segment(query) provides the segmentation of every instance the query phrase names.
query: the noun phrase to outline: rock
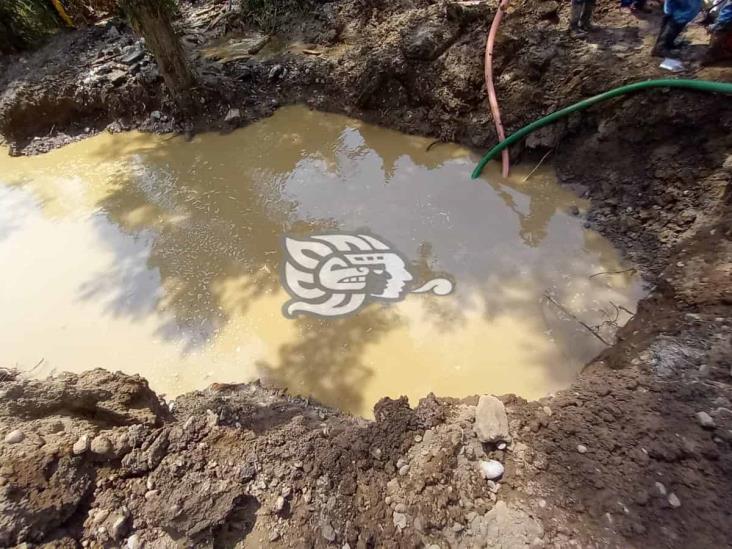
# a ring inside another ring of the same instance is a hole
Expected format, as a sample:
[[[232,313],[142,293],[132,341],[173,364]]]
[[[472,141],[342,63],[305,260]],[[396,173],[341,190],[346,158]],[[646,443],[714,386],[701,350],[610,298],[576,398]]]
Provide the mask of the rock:
[[[157,110],[151,112],[151,118],[156,121],[158,121],[162,119],[162,115],[161,111]]]
[[[141,549],[142,547],[142,543],[138,534],[134,534],[128,538],[127,541],[126,545],[127,549]]]
[[[269,80],[274,80],[284,75],[285,71],[284,67],[280,64],[275,64],[271,69],[268,75]]]
[[[91,440],[88,435],[81,435],[71,448],[71,450],[76,457],[88,451],[91,444]]]
[[[403,503],[398,503],[394,508],[395,511],[399,513],[406,513],[407,509],[406,505]]]
[[[434,60],[445,51],[454,40],[455,34],[447,25],[430,22],[419,27],[409,36],[404,41],[403,49],[406,57],[413,59],[430,60]]]
[[[238,122],[241,118],[241,114],[239,109],[237,109],[231,108],[227,113],[224,121],[227,123],[231,123]]]
[[[119,70],[113,70],[107,75],[107,79],[115,86],[122,84],[127,78],[127,73],[123,71]]]
[[[655,486],[658,492],[661,496],[665,496],[667,493],[666,487],[660,482],[656,481]]]
[[[401,530],[407,527],[407,518],[406,514],[397,512],[395,511],[393,514],[393,520],[394,526]]]
[[[399,468],[399,475],[401,476],[405,476],[409,472],[410,466],[407,464],[406,464]]]
[[[283,496],[279,496],[276,500],[274,506],[275,511],[279,513],[280,512],[282,511],[285,505],[285,499]]]
[[[145,56],[145,51],[140,47],[133,46],[128,49],[123,57],[122,56],[121,62],[127,65],[132,65],[142,60]]]
[[[121,514],[114,517],[109,530],[110,535],[113,539],[118,540],[122,538],[127,533],[129,524],[128,523],[128,518],[125,514]]]
[[[336,537],[336,533],[332,526],[329,522],[326,522],[321,525],[321,534],[325,540],[331,543],[335,541]]]
[[[5,436],[4,441],[7,444],[14,444],[22,442],[25,438],[25,434],[19,430],[13,430]]]
[[[490,480],[495,480],[499,478],[503,475],[504,471],[504,466],[499,462],[495,460],[481,460],[479,463],[479,468],[482,475],[485,479]]]
[[[696,413],[696,418],[701,427],[707,429],[711,429],[715,427],[715,421],[707,412],[701,411]]]
[[[479,440],[485,443],[509,441],[510,439],[507,417],[503,403],[498,399],[491,395],[482,395],[475,410],[475,419],[474,430]]]
[[[668,497],[668,501],[672,508],[677,508],[681,507],[681,502],[677,495],[675,493],[671,493]]]
[[[541,2],[537,4],[537,14],[539,18],[543,19],[555,17],[559,9],[559,3],[553,0]]]
[[[581,444],[579,444],[578,446],[577,444],[577,449],[578,453],[583,454],[584,454],[588,451],[587,447]]]
[[[92,453],[104,456],[112,454],[114,448],[112,443],[106,436],[102,435],[98,435],[92,439],[90,446]]]

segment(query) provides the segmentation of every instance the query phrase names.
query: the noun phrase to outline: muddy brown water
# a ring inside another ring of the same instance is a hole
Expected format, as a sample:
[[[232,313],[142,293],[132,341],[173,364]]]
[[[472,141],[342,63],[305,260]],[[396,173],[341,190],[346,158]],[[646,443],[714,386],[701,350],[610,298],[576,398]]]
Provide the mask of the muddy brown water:
[[[632,273],[596,274],[628,269],[608,241],[584,226],[581,218],[569,213],[574,205],[582,211],[587,205],[557,184],[550,170],[541,170],[525,182],[530,166],[516,166],[510,179],[502,179],[493,165],[479,182],[468,178],[477,156],[460,146],[440,144],[427,150],[431,140],[408,136],[343,117],[287,106],[272,117],[228,135],[206,134],[192,140],[135,133],[97,136],[38,157],[0,159],[0,366],[17,366],[38,376],[100,367],[145,375],[154,389],[170,397],[217,382],[243,382],[261,378],[351,412],[369,417],[373,404],[383,396],[407,395],[413,403],[429,392],[449,396],[511,392],[533,399],[567,386],[585,363],[605,345],[558,307],[558,303],[609,340],[613,322],[623,324],[644,292],[641,281]],[[365,231],[381,238],[401,254],[417,280],[446,274],[456,284],[452,295],[408,294],[399,302],[375,302],[343,317],[283,316],[283,306],[289,297],[282,285],[283,236]]]

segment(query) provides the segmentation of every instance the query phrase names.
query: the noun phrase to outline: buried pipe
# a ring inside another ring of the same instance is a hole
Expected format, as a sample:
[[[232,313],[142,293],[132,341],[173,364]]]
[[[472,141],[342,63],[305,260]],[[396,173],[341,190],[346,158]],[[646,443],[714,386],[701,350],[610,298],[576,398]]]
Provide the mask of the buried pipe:
[[[493,81],[493,50],[498,29],[504,13],[508,6],[510,0],[501,0],[491,26],[486,44],[485,59],[485,82],[491,111],[494,121],[499,142],[502,142],[505,138],[505,132],[502,123],[500,110]],[[508,149],[502,149],[502,174],[504,178],[508,177],[510,169],[510,159]]]
[[[498,154],[534,131],[572,113],[586,109],[596,104],[621,95],[648,88],[677,88],[690,89],[699,91],[732,94],[732,83],[728,83],[700,80],[670,79],[660,79],[634,83],[616,88],[584,100],[539,119],[525,126],[511,135],[488,151],[481,159],[472,173],[471,178],[475,179],[479,177],[487,163]]]

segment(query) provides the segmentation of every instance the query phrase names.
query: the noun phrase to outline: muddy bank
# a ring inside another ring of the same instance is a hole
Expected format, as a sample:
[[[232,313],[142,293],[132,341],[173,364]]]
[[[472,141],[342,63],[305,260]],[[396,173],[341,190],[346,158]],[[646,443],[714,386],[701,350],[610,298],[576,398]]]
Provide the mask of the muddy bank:
[[[555,163],[563,180],[594,201],[587,221],[616,242],[640,265],[656,287],[613,346],[588,367],[571,389],[535,403],[504,396],[509,432],[504,441],[480,443],[475,432],[475,399],[457,400],[428,397],[412,410],[405,401],[381,401],[371,424],[259,386],[215,386],[165,405],[138,379],[99,371],[42,382],[23,380],[6,371],[0,401],[3,442],[0,543],[138,547],[209,546],[478,546],[723,547],[732,543],[732,491],[731,250],[732,107],[726,99],[687,92],[656,92],[620,99],[551,128],[527,142],[541,153],[556,146]],[[482,87],[482,45],[493,8],[446,3],[391,4],[338,2],[315,8],[291,33],[320,54],[284,53],[217,64],[198,58],[210,92],[195,127],[242,125],[287,102],[303,101],[317,108],[340,111],[400,129],[485,148],[494,137]],[[40,52],[11,60],[1,80],[0,130],[16,152],[35,153],[102,129],[183,130],[144,51],[141,57],[135,40],[122,24],[113,23],[61,36]],[[599,2],[601,31],[586,42],[570,40],[564,32],[568,7],[554,2],[517,2],[498,46],[499,89],[509,131],[571,101],[628,81],[661,76],[647,49],[657,16],[645,21],[618,14],[610,2]],[[186,4],[181,31],[191,39],[191,55],[224,32],[208,19]],[[506,471],[497,484],[481,477],[480,460],[501,461]],[[695,71],[693,47],[687,60],[696,77],[730,81],[730,69]]]

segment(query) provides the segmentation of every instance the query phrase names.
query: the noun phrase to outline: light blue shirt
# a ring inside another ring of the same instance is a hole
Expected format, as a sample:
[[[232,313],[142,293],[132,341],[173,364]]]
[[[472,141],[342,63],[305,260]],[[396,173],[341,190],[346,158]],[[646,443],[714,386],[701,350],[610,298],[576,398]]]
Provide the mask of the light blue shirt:
[[[694,19],[702,9],[702,0],[665,0],[664,7],[664,13],[672,17],[676,23],[685,25]]]

